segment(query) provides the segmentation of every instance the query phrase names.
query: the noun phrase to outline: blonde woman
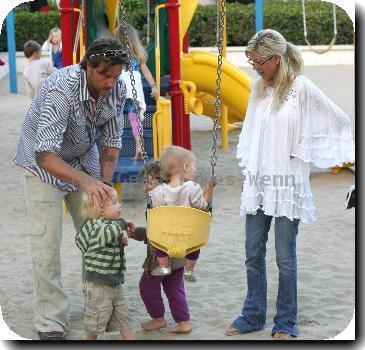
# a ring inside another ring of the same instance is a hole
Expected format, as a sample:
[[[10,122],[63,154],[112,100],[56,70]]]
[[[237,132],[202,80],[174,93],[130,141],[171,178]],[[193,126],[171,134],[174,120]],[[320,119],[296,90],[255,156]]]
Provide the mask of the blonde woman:
[[[279,271],[279,283],[272,337],[279,339],[287,339],[298,336],[297,321],[297,277],[296,240],[299,223],[310,223],[315,220],[315,208],[312,202],[312,194],[309,181],[310,163],[322,168],[327,168],[354,161],[354,147],[349,118],[341,109],[330,100],[309,79],[302,75],[303,60],[297,48],[276,31],[267,29],[255,34],[248,43],[246,53],[249,62],[258,75],[253,84],[246,116],[240,137],[237,152],[245,179],[241,200],[241,215],[246,217],[246,239],[245,243],[247,279],[247,293],[242,312],[225,331],[226,336],[256,331],[264,328],[266,320],[267,298],[267,288],[265,258],[268,235],[272,221],[275,220],[275,238],[276,260]]]
[[[151,86],[151,96],[156,99],[158,95],[157,86],[151,73],[146,64],[147,58],[147,54],[141,43],[137,30],[129,24],[126,24],[128,37],[128,44],[131,54],[131,64],[133,68],[133,74],[135,81],[135,86],[137,93],[137,97],[139,113],[142,122],[144,118],[144,112],[146,109],[146,105],[144,97],[141,76],[141,72]],[[140,134],[138,130],[137,115],[137,108],[133,102],[133,98],[131,80],[128,69],[123,71],[120,78],[126,83],[127,93],[127,99],[124,108],[124,112],[128,113],[128,115],[131,125],[133,135],[135,139],[136,145],[135,159],[141,159],[141,149],[140,140],[141,142]],[[120,25],[116,31],[116,37],[125,47],[124,30],[123,25]]]

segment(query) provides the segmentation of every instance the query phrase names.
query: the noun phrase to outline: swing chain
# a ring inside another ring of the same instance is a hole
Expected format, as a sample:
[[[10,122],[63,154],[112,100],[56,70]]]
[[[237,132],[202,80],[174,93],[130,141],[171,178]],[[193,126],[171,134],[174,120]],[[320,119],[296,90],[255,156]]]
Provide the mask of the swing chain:
[[[217,148],[217,137],[218,121],[220,117],[221,110],[220,109],[221,102],[220,97],[220,91],[222,70],[223,56],[223,36],[225,21],[226,4],[226,0],[220,0],[220,7],[219,11],[220,15],[217,17],[219,21],[217,37],[218,37],[218,57],[217,74],[216,85],[215,108],[215,112],[213,132],[213,141],[211,158],[212,174],[214,177],[214,168],[217,162],[217,158],[216,154]]]
[[[121,24],[123,28],[123,33],[125,44],[126,53],[128,62],[128,70],[130,74],[134,107],[136,108],[137,114],[136,112],[137,127],[140,138],[141,152],[141,157],[143,161],[144,169],[144,173],[147,179],[147,168],[146,163],[147,157],[147,153],[145,149],[145,145],[143,136],[143,132],[140,115],[140,111],[139,104],[137,98],[137,93],[135,80],[133,72],[133,67],[131,61],[131,50],[129,44],[125,9],[123,5],[123,0],[120,0]]]

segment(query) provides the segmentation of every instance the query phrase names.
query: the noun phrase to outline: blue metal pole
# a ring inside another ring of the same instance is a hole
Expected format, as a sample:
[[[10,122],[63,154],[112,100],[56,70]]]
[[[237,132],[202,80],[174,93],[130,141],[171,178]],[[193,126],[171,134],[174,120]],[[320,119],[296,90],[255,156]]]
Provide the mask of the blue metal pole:
[[[7,40],[8,51],[9,59],[9,66],[10,88],[10,92],[13,93],[18,93],[17,83],[16,60],[15,36],[14,16],[14,12],[10,11],[6,18]]]
[[[256,32],[263,30],[263,1],[265,0],[255,0],[255,10],[256,28]]]

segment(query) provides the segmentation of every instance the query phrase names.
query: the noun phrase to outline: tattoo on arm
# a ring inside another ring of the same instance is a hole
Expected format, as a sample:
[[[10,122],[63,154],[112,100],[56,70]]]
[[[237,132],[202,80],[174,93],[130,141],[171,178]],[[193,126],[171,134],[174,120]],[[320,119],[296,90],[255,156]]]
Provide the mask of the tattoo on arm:
[[[111,152],[110,148],[102,147],[101,149],[100,162],[101,178],[105,180],[105,175],[109,172],[111,168],[110,167],[114,168],[118,158],[119,153],[119,149],[116,153],[114,148]],[[110,176],[111,176],[114,169],[113,169]],[[110,178],[106,180],[110,181]]]
[[[48,157],[49,153],[47,152],[36,152],[35,155],[36,162],[38,166],[42,167],[43,164],[47,157]]]
[[[113,154],[109,154],[109,149],[104,147],[102,147],[101,152],[100,160],[100,164],[104,164],[105,162],[112,161],[116,161],[118,157]]]

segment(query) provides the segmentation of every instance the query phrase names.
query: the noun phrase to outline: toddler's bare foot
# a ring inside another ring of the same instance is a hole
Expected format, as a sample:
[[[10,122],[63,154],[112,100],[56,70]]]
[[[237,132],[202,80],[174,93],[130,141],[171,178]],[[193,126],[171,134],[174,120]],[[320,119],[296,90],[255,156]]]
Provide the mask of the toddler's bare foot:
[[[192,329],[191,325],[189,321],[183,321],[179,323],[176,326],[168,328],[168,332],[173,333],[189,333],[193,330]]]
[[[166,327],[167,323],[163,316],[160,318],[155,318],[141,324],[142,328],[146,331],[151,331],[159,329]]]

